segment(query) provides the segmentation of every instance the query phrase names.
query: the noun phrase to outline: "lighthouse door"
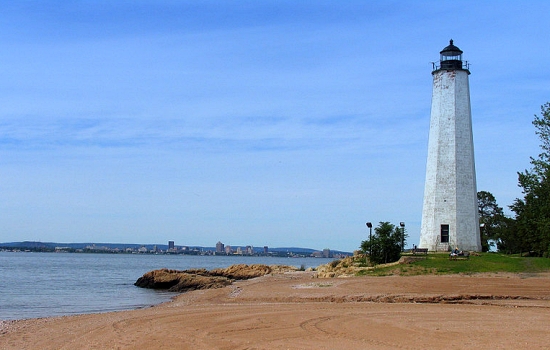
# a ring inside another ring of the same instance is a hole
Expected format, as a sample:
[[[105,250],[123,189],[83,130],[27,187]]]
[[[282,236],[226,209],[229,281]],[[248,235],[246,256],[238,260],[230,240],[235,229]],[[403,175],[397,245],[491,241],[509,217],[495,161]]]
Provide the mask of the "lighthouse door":
[[[449,225],[447,224],[442,224],[441,227],[441,231],[440,242],[443,243],[449,243]]]

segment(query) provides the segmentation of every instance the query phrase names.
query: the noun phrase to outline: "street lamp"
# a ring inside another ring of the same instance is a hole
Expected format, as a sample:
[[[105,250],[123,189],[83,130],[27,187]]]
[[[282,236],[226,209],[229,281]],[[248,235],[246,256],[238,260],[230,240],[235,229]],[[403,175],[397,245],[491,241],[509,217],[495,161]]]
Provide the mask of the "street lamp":
[[[370,259],[372,255],[372,224],[371,222],[367,222],[366,225],[369,229],[369,248],[370,246],[369,259]]]
[[[401,236],[402,240],[401,251],[404,252],[404,234],[405,224],[404,222],[400,222],[401,231],[402,237]]]

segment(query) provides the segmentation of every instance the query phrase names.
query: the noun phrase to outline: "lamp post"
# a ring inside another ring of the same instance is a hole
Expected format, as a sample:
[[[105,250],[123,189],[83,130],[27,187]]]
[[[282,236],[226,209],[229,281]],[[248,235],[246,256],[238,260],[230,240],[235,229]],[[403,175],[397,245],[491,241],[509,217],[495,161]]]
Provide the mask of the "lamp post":
[[[405,224],[404,222],[400,222],[401,232],[401,244],[402,242],[401,247],[401,251],[404,252],[404,234]]]
[[[370,247],[369,255],[369,259],[371,258],[372,254],[372,224],[371,222],[367,222],[366,225],[369,229],[369,249]]]

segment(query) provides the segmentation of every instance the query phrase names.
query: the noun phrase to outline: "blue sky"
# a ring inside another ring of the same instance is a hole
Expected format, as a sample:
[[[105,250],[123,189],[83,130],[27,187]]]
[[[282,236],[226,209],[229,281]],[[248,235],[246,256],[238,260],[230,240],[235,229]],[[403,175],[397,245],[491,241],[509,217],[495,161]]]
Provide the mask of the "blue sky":
[[[229,245],[296,246],[353,251],[368,234],[365,222],[405,222],[411,246],[419,241],[432,86],[431,64],[452,38],[471,65],[470,83],[478,189],[492,192],[503,208],[521,195],[516,173],[529,167],[529,157],[539,154],[538,141],[531,122],[542,104],[550,100],[549,2],[545,1],[269,1],[22,1],[3,3],[0,18],[0,242],[21,241],[164,243],[173,239],[177,245],[214,245],[219,240]]]

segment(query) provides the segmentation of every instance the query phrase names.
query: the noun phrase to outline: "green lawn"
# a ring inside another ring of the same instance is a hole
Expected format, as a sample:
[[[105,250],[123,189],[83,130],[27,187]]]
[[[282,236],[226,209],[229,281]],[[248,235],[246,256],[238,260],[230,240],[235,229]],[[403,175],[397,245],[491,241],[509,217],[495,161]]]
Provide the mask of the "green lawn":
[[[389,275],[410,275],[433,274],[455,274],[460,273],[464,274],[481,273],[499,273],[503,272],[520,273],[527,273],[550,272],[550,259],[546,258],[520,257],[517,255],[507,255],[495,253],[482,253],[478,255],[471,255],[468,260],[449,260],[449,255],[446,253],[437,253],[433,254],[428,254],[426,258],[410,264],[402,264],[395,266],[386,267],[382,266],[378,267],[373,270],[365,270],[360,273],[362,275],[376,275],[380,276]]]

